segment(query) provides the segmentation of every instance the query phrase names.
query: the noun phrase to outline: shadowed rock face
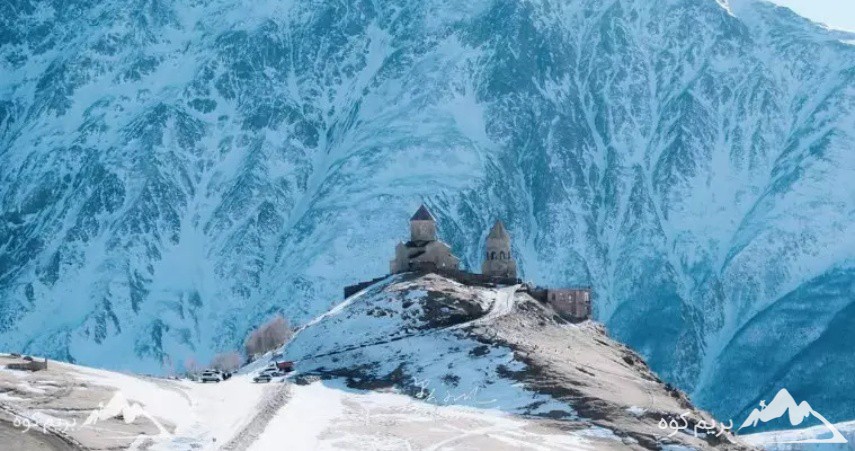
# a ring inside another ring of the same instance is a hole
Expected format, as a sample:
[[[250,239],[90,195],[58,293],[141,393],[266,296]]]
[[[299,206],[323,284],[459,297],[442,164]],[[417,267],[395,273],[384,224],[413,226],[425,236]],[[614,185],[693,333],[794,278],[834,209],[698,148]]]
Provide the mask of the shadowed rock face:
[[[731,417],[785,385],[835,421],[855,418],[855,403],[838,400],[855,392],[847,334],[853,296],[853,157],[855,50],[851,35],[823,30],[767,3],[738,0],[725,7],[715,0],[474,2],[406,1],[380,7],[371,2],[270,4],[238,2],[128,2],[112,1],[5,2],[0,9],[0,92],[0,347],[115,368],[161,372],[192,355],[203,362],[216,351],[240,345],[247,331],[277,310],[300,322],[327,310],[343,286],[383,274],[395,240],[406,232],[406,221],[423,198],[435,213],[441,235],[468,268],[480,267],[485,230],[500,217],[513,237],[513,252],[523,276],[548,286],[593,285],[599,317],[616,337],[636,348],[662,376],[722,417]],[[753,376],[733,381],[734,367]]]
[[[336,387],[341,380],[349,388],[359,390],[393,389],[434,404],[455,404],[492,409],[544,419],[552,427],[575,431],[598,427],[611,432],[618,444],[641,449],[657,449],[666,444],[682,444],[703,448],[740,449],[730,434],[699,439],[685,434],[670,439],[657,422],[685,415],[690,429],[701,420],[711,424],[712,416],[695,408],[686,395],[662,382],[636,353],[610,338],[598,323],[571,324],[561,319],[550,307],[517,290],[517,286],[491,288],[466,286],[442,276],[405,274],[380,283],[355,296],[300,331],[283,350],[285,357],[296,361],[297,381],[324,378]]]

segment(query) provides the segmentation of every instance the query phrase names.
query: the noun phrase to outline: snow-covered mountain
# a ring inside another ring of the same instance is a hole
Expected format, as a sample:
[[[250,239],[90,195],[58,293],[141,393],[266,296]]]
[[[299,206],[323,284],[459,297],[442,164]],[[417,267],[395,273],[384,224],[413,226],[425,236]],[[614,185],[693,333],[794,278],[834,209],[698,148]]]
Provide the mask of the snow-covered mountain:
[[[329,309],[345,284],[384,274],[395,241],[405,234],[406,218],[422,199],[434,208],[441,234],[470,267],[477,268],[487,227],[499,216],[509,228],[523,276],[545,284],[591,284],[595,290],[596,315],[620,339],[644,354],[654,369],[722,418],[735,417],[783,386],[834,421],[855,418],[852,347],[855,316],[855,151],[855,36],[823,29],[773,5],[749,0],[405,1],[392,3],[257,1],[16,1],[0,3],[0,346],[118,369],[157,371],[239,345],[247,330],[277,310],[300,322]]]

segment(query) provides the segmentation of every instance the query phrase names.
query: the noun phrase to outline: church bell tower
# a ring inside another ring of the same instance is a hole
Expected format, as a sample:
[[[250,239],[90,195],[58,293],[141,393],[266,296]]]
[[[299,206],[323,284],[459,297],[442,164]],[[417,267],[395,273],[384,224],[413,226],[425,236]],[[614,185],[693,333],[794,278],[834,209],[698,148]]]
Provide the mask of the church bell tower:
[[[497,220],[490,231],[486,241],[486,250],[485,259],[482,265],[482,274],[495,277],[512,278],[517,278],[517,270],[516,263],[511,254],[510,236],[501,221]]]

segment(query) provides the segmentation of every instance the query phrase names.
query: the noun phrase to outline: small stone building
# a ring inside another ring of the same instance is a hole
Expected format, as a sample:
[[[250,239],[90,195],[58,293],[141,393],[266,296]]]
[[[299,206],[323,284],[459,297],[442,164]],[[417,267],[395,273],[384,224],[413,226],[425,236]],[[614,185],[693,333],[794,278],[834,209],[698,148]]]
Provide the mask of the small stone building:
[[[411,236],[409,241],[399,243],[395,250],[395,258],[390,261],[390,270],[392,274],[409,271],[438,269],[457,270],[459,266],[459,258],[453,255],[449,246],[444,242],[437,240],[435,219],[423,204],[410,219],[410,226]]]
[[[511,254],[511,247],[509,234],[500,220],[497,220],[494,224],[488,235],[486,242],[485,259],[482,265],[482,274],[493,277],[512,278],[517,278],[517,268],[516,263]]]
[[[591,314],[590,289],[554,289],[550,288],[546,290],[546,300],[561,316],[574,321],[582,321],[590,318]]]

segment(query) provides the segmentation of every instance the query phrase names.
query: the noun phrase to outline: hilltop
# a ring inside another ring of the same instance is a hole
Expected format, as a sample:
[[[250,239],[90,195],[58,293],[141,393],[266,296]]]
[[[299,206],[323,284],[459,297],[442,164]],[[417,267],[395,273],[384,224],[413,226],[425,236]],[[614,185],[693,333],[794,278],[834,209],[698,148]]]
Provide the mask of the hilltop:
[[[356,294],[303,328],[283,350],[284,358],[296,360],[299,373],[297,381],[321,379],[338,382],[352,390],[389,390],[437,405],[459,405],[505,412],[531,419],[555,429],[582,436],[596,435],[612,446],[655,450],[667,444],[681,444],[697,448],[738,449],[726,436],[700,439],[682,433],[669,439],[657,425],[662,418],[669,420],[686,414],[690,424],[700,421],[712,422],[710,415],[694,407],[688,398],[659,379],[636,352],[609,337],[603,326],[589,320],[575,325],[563,319],[552,307],[529,296],[520,285],[486,287],[472,286],[432,273],[409,273],[392,276]]]

